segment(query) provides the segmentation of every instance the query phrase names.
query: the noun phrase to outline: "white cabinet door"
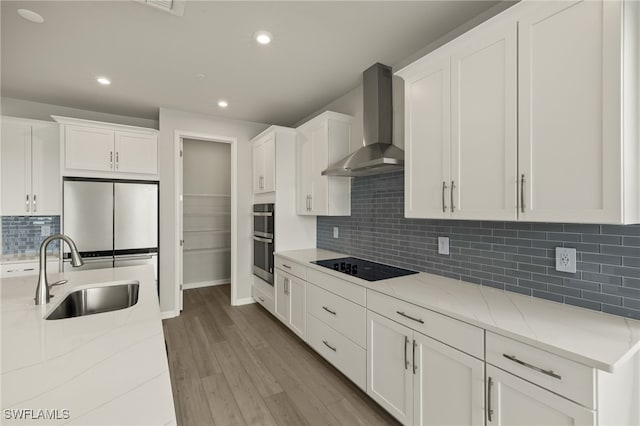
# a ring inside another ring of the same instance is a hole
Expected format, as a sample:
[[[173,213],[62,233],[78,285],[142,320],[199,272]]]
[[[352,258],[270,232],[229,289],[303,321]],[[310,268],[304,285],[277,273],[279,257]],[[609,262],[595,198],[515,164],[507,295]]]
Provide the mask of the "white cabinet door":
[[[435,426],[446,425],[458,426],[467,425],[480,426],[484,425],[484,362],[428,337],[414,332],[413,352],[414,376],[413,380],[414,398],[414,424]]]
[[[3,119],[0,143],[1,181],[1,207],[2,215],[30,215],[32,210],[31,179],[31,127],[28,123]]]
[[[60,132],[59,127],[56,123],[46,124],[34,124],[32,127],[32,213],[35,215],[60,215],[61,209],[60,161],[59,160],[60,153],[59,142]]]
[[[312,190],[312,174],[311,172],[313,160],[313,148],[311,134],[309,127],[302,129],[298,129],[296,136],[296,198],[297,214],[302,215],[312,215],[310,204],[310,198]]]
[[[450,55],[436,53],[423,59],[408,71],[399,73],[405,80],[405,216],[409,218],[442,218],[450,216],[450,198],[448,189],[450,182]]]
[[[452,219],[517,220],[517,108],[517,78],[516,23],[511,21],[505,24],[488,26],[474,31],[455,41],[451,48],[451,175],[449,185],[449,207]],[[417,165],[420,173],[429,174],[424,183],[437,182],[431,171]],[[425,139],[424,143],[434,143],[434,150],[443,145],[435,138]],[[426,153],[417,161],[432,161],[424,158],[431,153]],[[415,126],[427,126],[418,122]],[[430,183],[432,192],[436,189]],[[414,144],[422,142],[418,139]]]
[[[115,172],[125,173],[157,174],[158,168],[157,135],[140,133],[134,133],[119,131],[115,131],[115,138],[114,146],[115,154]]]
[[[328,176],[322,176],[321,172],[326,168],[329,163],[328,156],[328,122],[322,121],[310,129],[312,150],[311,177],[310,210],[313,215],[328,215]]]
[[[86,127],[67,125],[65,131],[65,168],[79,170],[104,171],[113,171],[115,162],[114,153],[114,131],[100,128]]]
[[[525,206],[520,209],[520,220],[549,221],[592,222],[596,223],[621,222],[621,70],[621,1],[564,1],[559,2],[539,2],[519,18],[519,171],[523,192],[521,196]]]
[[[413,424],[413,373],[410,359],[411,355],[412,330],[373,312],[367,310],[367,394],[401,422],[406,425]]]
[[[253,146],[253,190],[254,194],[271,192],[275,191],[275,133],[272,132],[265,137],[256,141]]]
[[[263,192],[272,192],[276,190],[275,169],[275,150],[276,138],[275,134],[271,134],[269,138],[262,143],[264,165],[263,166],[263,172],[264,176],[263,183]]]
[[[275,285],[275,314],[278,319],[287,325],[290,317],[290,300],[288,294],[288,289],[290,280],[287,276],[276,269],[275,274],[274,287]]]
[[[595,412],[572,402],[564,398],[490,365],[487,365],[487,425],[513,426],[526,425],[544,426],[575,425],[587,426],[596,424]]]
[[[262,183],[264,176],[264,150],[262,144],[259,142],[255,142],[252,149],[253,155],[253,193],[256,194],[262,193]]]
[[[290,306],[289,311],[290,314],[288,324],[291,329],[302,338],[304,339],[306,327],[305,326],[306,320],[305,297],[306,286],[304,281],[294,277],[290,277],[287,288]]]

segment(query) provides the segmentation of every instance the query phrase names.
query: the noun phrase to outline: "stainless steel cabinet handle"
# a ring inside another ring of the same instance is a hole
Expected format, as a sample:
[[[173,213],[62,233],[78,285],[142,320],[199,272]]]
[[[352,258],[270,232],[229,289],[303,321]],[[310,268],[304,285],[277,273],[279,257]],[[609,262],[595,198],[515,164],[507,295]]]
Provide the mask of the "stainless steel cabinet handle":
[[[285,289],[285,295],[289,295],[289,281],[291,281],[287,278],[284,279]]]
[[[525,203],[524,190],[525,180],[525,176],[523,173],[521,176],[520,195],[521,212],[524,213],[525,211]]]
[[[122,261],[143,260],[148,260],[152,259],[152,255],[148,255],[142,254],[144,255],[136,255],[120,256],[116,256],[114,260],[117,261]]]
[[[266,300],[262,297],[258,297],[259,300],[264,303],[265,301]]]
[[[407,345],[409,342],[409,340],[407,336],[405,336],[404,347],[404,364],[405,370],[407,370],[409,365],[409,361],[407,355]]]
[[[405,313],[400,311],[396,311],[396,313],[404,317],[420,323],[424,325],[424,321],[421,319],[410,316]]]
[[[27,193],[26,198],[26,212],[29,212],[30,203],[29,202],[29,196]]]
[[[445,201],[445,192],[447,188],[446,182],[443,181],[442,190],[442,206],[443,212],[446,212],[447,207]]]
[[[337,352],[337,351],[336,347],[331,346],[326,340],[322,340],[323,344],[333,351],[336,352]]]
[[[288,265],[284,264],[282,264],[283,267],[289,269],[290,269],[292,268]]]
[[[452,180],[451,182],[450,197],[451,212],[453,213],[455,209],[454,202],[454,189],[456,188],[455,185],[454,181]]]
[[[119,152],[116,152],[116,170],[120,169],[119,168]]]
[[[36,194],[33,194],[33,212],[36,212],[37,210],[37,198]]]
[[[312,198],[313,200],[311,193],[309,196],[309,210],[312,211],[313,209],[313,203]]]
[[[546,370],[523,361],[516,358],[516,356],[505,354],[503,352],[503,357],[504,357],[516,363],[544,374],[559,380],[562,380],[561,376],[555,373],[551,370]]]
[[[322,309],[331,314],[335,316],[336,314],[336,312],[325,306],[322,306]]]
[[[113,169],[113,151],[110,151],[110,169]]]
[[[413,349],[412,353],[413,367],[413,373],[415,376],[417,369],[417,365],[415,355],[416,353],[417,343],[414,339],[413,341]]]
[[[487,391],[487,421],[492,422],[493,411],[492,404],[491,395],[493,384],[492,378],[488,376]]]

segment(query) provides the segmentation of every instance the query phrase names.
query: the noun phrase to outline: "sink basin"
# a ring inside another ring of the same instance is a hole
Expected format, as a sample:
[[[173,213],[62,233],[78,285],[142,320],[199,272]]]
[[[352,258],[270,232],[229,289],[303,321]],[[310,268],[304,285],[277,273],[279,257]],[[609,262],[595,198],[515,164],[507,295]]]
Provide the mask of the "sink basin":
[[[62,301],[45,319],[50,320],[56,320],[90,315],[124,309],[134,305],[138,302],[139,284],[136,280],[131,282],[115,285],[87,288],[76,290],[66,296]]]

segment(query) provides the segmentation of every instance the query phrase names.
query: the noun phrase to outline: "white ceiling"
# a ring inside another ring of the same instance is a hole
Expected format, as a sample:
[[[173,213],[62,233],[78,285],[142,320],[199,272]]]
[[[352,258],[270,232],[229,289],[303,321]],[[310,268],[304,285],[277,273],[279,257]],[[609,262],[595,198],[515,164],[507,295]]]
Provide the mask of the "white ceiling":
[[[157,119],[159,106],[272,124],[291,125],[360,84],[361,71],[376,62],[394,65],[494,5],[497,1],[358,1],[352,2],[188,1],[182,18],[134,1],[3,1],[1,5],[1,88],[3,96],[109,113]],[[15,12],[21,8],[31,9],[46,18],[44,24],[34,24],[23,19]],[[258,30],[267,30],[274,34],[274,43],[265,47],[256,44],[251,35]],[[99,86],[94,79],[99,75],[109,76],[114,83],[108,87]],[[221,111],[216,102],[223,98],[229,101],[229,108]],[[199,73],[207,75],[202,80],[195,76]]]

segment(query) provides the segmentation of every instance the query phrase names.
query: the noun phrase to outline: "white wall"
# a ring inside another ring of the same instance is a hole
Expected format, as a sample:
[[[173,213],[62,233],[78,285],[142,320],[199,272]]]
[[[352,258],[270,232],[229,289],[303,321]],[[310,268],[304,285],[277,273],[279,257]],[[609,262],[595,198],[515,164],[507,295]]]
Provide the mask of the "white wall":
[[[79,109],[12,98],[1,97],[1,107],[2,115],[47,121],[53,121],[50,115],[56,115],[75,118],[99,121],[158,129],[158,120],[154,120],[93,111]]]
[[[175,261],[177,242],[175,234],[176,225],[175,206],[177,201],[175,197],[175,155],[174,138],[177,131],[186,131],[223,137],[237,138],[238,227],[237,232],[238,245],[235,254],[238,264],[238,273],[236,277],[237,299],[247,299],[251,297],[251,287],[253,279],[251,264],[252,254],[251,238],[252,226],[252,151],[249,140],[269,126],[264,124],[224,119],[213,116],[185,112],[161,108],[159,118],[160,129],[159,142],[160,190],[160,287],[161,311],[166,312],[174,311],[176,278]]]
[[[229,144],[198,140],[188,139],[184,139],[183,181],[184,193],[212,194],[230,194],[231,176],[231,167],[230,160],[231,152]]]

